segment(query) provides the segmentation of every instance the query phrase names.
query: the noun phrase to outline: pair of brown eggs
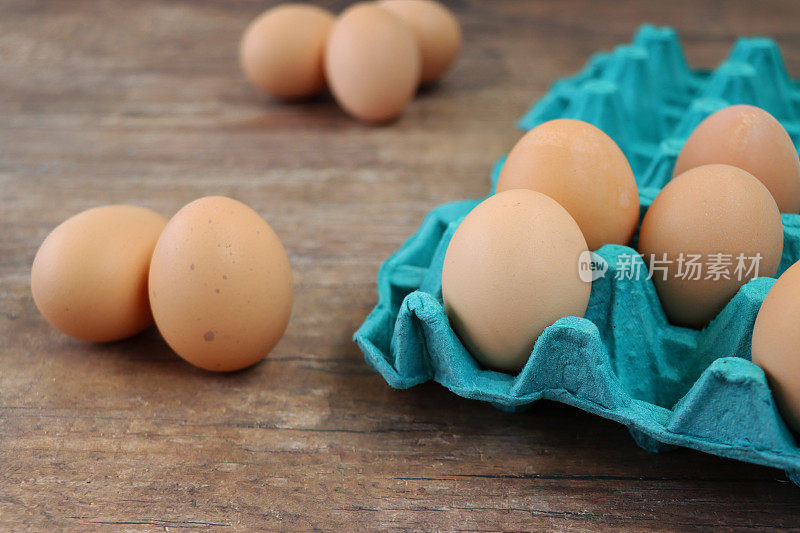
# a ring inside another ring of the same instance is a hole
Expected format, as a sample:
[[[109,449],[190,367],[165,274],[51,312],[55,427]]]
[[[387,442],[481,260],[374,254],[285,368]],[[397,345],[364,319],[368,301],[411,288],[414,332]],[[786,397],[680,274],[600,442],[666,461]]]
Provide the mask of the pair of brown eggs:
[[[383,0],[355,4],[347,9],[337,18],[322,8],[301,4],[284,4],[266,11],[252,22],[245,31],[240,46],[240,63],[248,79],[264,92],[283,99],[306,98],[320,93],[328,86],[336,100],[347,113],[365,122],[378,123],[389,121],[399,116],[413,97],[420,85],[435,82],[450,68],[461,47],[461,31],[458,21],[448,9],[433,0]]]
[[[162,335],[175,352],[190,363],[208,370],[231,371],[251,366],[262,359],[280,339],[289,321],[293,298],[292,273],[284,246],[267,222],[250,207],[227,197],[204,197],[184,206],[169,220],[148,208],[126,205],[111,205],[86,210],[64,221],[47,236],[37,252],[31,270],[31,287],[35,304],[49,323],[68,335],[85,341],[106,342],[128,338],[155,323]]]
[[[525,364],[536,340],[544,328],[563,316],[584,316],[592,283],[582,280],[577,269],[589,252],[607,244],[630,244],[639,219],[638,189],[628,161],[613,140],[595,126],[578,120],[560,119],[541,124],[526,134],[511,151],[499,176],[496,195],[479,204],[457,228],[447,249],[442,274],[443,301],[453,328],[475,357],[489,367],[515,372]],[[647,261],[662,260],[666,273],[652,276],[664,310],[672,324],[699,328],[705,326],[750,278],[776,275],[783,249],[783,230],[780,211],[795,212],[800,208],[800,160],[789,136],[777,120],[763,110],[750,106],[731,106],[703,120],[688,139],[676,163],[673,179],[659,192],[643,219],[639,237],[639,251]],[[760,257],[760,268],[739,278],[710,278],[686,279],[677,275],[680,254],[700,255],[703,262],[712,262],[714,255]]]

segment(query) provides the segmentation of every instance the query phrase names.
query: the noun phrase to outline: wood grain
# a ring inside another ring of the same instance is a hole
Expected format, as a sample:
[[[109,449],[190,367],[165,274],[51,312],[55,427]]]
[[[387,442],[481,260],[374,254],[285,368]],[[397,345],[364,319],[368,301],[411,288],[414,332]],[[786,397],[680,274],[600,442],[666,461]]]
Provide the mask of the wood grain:
[[[612,530],[763,529],[800,526],[800,490],[775,471],[685,450],[654,456],[637,448],[624,427],[561,405],[542,402],[524,414],[505,414],[481,403],[461,399],[433,384],[395,392],[367,368],[350,338],[375,302],[374,278],[379,265],[417,227],[426,212],[441,202],[486,194],[489,167],[520,136],[513,123],[553,80],[578,69],[593,51],[628,41],[637,26],[646,21],[677,26],[695,66],[718,64],[737,34],[769,34],[782,45],[790,72],[800,78],[800,5],[795,1],[736,2],[685,0],[669,2],[574,0],[558,2],[452,2],[465,29],[466,47],[455,69],[439,86],[420,95],[401,120],[387,127],[367,127],[350,120],[326,97],[302,104],[282,104],[256,94],[242,79],[235,60],[239,32],[265,5],[263,1],[0,1],[0,428],[0,530],[326,529]],[[89,206],[118,202],[141,204],[169,215],[193,198],[220,193],[244,200],[264,215],[285,241],[296,275],[296,306],[285,338],[265,362],[245,372],[213,376],[179,360],[153,330],[117,344],[91,345],[69,339],[47,325],[34,309],[28,286],[29,267],[39,242],[61,220]],[[339,11],[346,2],[325,4]]]

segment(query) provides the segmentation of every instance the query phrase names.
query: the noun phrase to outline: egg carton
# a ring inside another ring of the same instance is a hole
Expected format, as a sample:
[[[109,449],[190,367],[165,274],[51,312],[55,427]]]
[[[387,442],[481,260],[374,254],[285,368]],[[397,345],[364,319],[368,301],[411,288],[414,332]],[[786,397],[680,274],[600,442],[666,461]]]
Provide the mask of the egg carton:
[[[637,32],[631,44],[621,45],[612,51],[596,53],[577,75],[554,82],[547,94],[528,111],[517,124],[522,130],[529,130],[543,122],[558,118],[578,118],[599,127],[615,140],[629,160],[640,188],[652,196],[669,181],[675,160],[687,137],[704,118],[721,108],[736,104],[751,104],[766,110],[783,124],[796,146],[800,140],[800,81],[792,80],[786,71],[779,48],[773,40],[760,37],[738,39],[725,60],[713,71],[689,69],[675,29],[643,25]]]
[[[747,282],[707,328],[697,330],[670,325],[664,313],[651,279],[621,275],[621,269],[647,268],[633,247],[606,245],[596,252],[606,261],[608,271],[593,283],[585,317],[562,317],[541,334],[525,367],[517,376],[485,369],[468,352],[450,326],[443,307],[441,287],[442,264],[449,241],[462,218],[482,200],[467,200],[442,205],[428,214],[418,231],[380,267],[377,281],[378,303],[353,338],[369,363],[392,387],[404,389],[433,379],[462,397],[487,401],[504,410],[516,411],[542,398],[558,401],[627,425],[638,446],[659,453],[681,446],[743,461],[783,469],[791,480],[800,485],[800,448],[779,413],[762,370],[750,361],[751,333],[758,310],[775,278],[760,277]],[[787,76],[777,44],[765,38],[739,39],[725,61],[714,72],[689,69],[674,30],[646,25],[639,29],[632,44],[594,55],[578,75],[559,81],[518,123],[524,130],[560,116],[591,121],[612,136],[630,159],[638,182],[642,217],[660,188],[670,179],[675,159],[689,132],[709,114],[729,104],[750,103],[766,109],[783,123],[797,147],[800,131],[800,86]],[[784,246],[779,275],[800,258],[800,215],[783,214]],[[500,159],[491,173],[491,195],[503,163]]]

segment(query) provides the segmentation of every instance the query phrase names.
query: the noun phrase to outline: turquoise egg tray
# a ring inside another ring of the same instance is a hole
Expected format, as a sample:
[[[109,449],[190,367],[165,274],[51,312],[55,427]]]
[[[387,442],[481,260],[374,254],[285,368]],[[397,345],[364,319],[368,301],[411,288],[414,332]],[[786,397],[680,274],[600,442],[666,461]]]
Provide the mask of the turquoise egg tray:
[[[715,319],[702,331],[674,326],[667,321],[651,279],[617,275],[633,261],[647,269],[632,247],[607,245],[596,252],[609,264],[604,276],[594,281],[586,317],[564,317],[546,329],[536,342],[528,362],[517,376],[485,369],[467,351],[450,326],[442,305],[441,272],[446,247],[459,222],[482,200],[467,200],[441,205],[428,214],[421,226],[380,268],[377,281],[378,303],[353,338],[369,363],[393,387],[403,389],[434,379],[461,397],[487,401],[504,410],[517,411],[542,398],[558,401],[627,425],[638,446],[659,453],[681,446],[743,461],[783,469],[793,482],[800,484],[800,448],[779,413],[762,370],[750,361],[751,334],[757,312],[775,278],[759,277],[745,284]],[[765,38],[739,39],[726,59],[714,72],[689,69],[674,30],[646,25],[639,29],[632,44],[594,55],[583,70],[571,78],[560,80],[518,123],[524,130],[560,116],[590,121],[613,137],[630,159],[639,187],[642,215],[671,175],[675,158],[687,136],[704,117],[727,104],[750,103],[766,109],[782,122],[797,146],[800,135],[800,85],[787,76],[777,44]],[[800,258],[800,215],[782,215],[785,241],[779,274]],[[503,158],[493,167],[490,195],[503,163]]]

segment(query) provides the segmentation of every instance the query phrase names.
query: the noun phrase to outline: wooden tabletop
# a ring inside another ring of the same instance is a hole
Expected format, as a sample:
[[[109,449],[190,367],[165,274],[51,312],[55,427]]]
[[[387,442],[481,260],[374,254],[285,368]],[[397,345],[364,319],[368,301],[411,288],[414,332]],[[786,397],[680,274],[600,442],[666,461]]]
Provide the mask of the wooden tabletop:
[[[241,29],[266,6],[263,1],[66,1],[2,0],[0,6],[0,530],[171,529],[427,529],[468,530],[761,528],[800,526],[800,491],[781,472],[686,450],[656,456],[637,448],[625,427],[559,404],[542,402],[521,414],[505,414],[483,403],[461,399],[434,383],[396,392],[367,367],[350,338],[375,303],[375,275],[380,264],[416,229],[425,213],[441,202],[485,195],[490,165],[521,136],[513,123],[554,79],[575,72],[592,52],[626,42],[642,21],[677,26],[693,66],[715,66],[738,34],[763,34],[778,40],[793,76],[800,77],[800,5],[794,0],[756,2],[670,1],[452,2],[465,30],[465,48],[455,68],[439,86],[420,95],[397,123],[384,127],[366,127],[345,116],[328,97],[291,106],[262,97],[244,82],[235,59]],[[80,210],[105,203],[140,203],[168,216],[193,199],[210,194],[230,195],[252,205],[275,228],[289,251],[297,285],[292,320],[282,341],[263,363],[242,372],[222,376],[195,369],[173,354],[154,329],[122,342],[97,346],[70,339],[49,326],[35,310],[29,288],[29,270],[36,248],[55,225]],[[347,1],[328,5],[339,11]]]

